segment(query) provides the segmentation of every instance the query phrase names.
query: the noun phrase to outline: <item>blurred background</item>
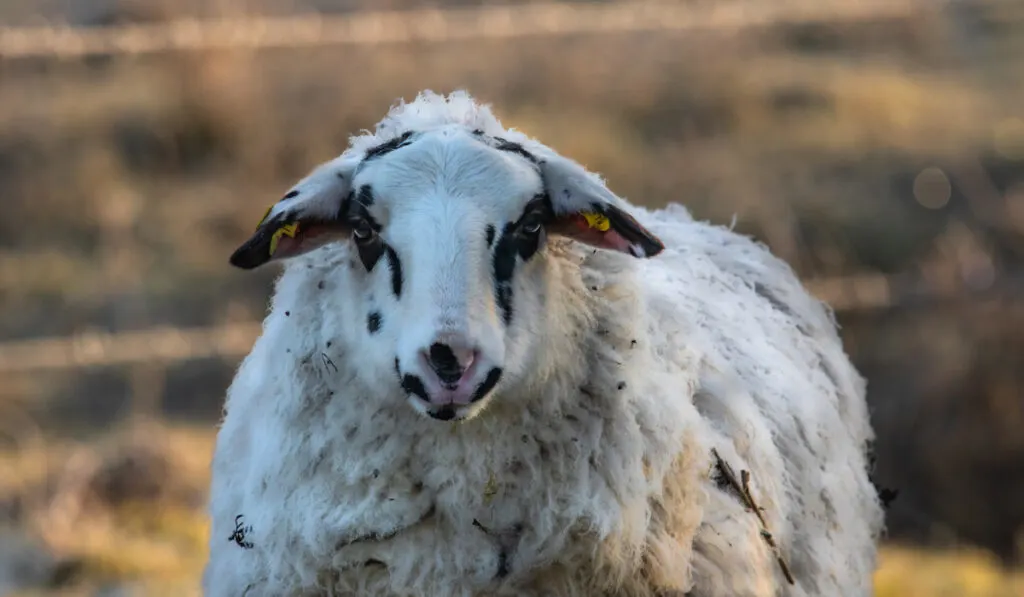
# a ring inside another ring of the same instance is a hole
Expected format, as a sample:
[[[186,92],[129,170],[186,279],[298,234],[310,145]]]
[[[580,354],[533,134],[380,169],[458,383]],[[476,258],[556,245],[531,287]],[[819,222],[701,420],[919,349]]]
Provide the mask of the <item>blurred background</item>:
[[[226,386],[258,332],[277,268],[241,273],[226,262],[270,203],[315,165],[342,152],[350,134],[373,127],[393,102],[427,88],[442,92],[465,87],[504,120],[603,174],[615,191],[642,205],[683,202],[700,218],[756,236],[794,267],[811,291],[834,306],[849,353],[865,376],[877,435],[875,480],[898,494],[888,509],[889,532],[876,577],[878,596],[1024,596],[1024,1],[1015,0],[746,0],[532,2],[468,0],[1,0],[0,13],[0,596],[196,595],[206,549],[205,491],[212,444]]]

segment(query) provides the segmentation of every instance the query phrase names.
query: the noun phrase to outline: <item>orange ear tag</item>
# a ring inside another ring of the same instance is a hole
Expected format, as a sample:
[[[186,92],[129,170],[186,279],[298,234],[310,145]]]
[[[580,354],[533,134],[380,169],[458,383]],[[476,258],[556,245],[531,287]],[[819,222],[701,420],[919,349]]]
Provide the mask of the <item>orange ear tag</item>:
[[[604,232],[608,231],[610,227],[610,221],[602,214],[590,212],[581,212],[581,214],[591,228]]]

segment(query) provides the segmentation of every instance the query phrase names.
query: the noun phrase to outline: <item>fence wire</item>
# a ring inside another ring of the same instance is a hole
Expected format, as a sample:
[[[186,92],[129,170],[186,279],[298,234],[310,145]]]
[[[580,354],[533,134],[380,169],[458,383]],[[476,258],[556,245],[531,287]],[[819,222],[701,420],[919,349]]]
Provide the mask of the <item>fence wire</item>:
[[[339,15],[316,14],[273,17],[248,17],[204,20],[176,19],[161,23],[98,27],[41,26],[0,28],[0,60],[35,57],[72,58],[93,55],[127,54],[131,55],[234,48],[275,49],[345,44],[372,45],[416,42],[448,42],[473,39],[508,39],[528,36],[694,30],[736,31],[745,28],[787,22],[827,21],[835,22],[908,16],[924,10],[936,10],[959,0],[786,0],[771,3],[758,0],[725,0],[711,4],[627,2],[604,4],[537,4],[460,9],[359,12]]]

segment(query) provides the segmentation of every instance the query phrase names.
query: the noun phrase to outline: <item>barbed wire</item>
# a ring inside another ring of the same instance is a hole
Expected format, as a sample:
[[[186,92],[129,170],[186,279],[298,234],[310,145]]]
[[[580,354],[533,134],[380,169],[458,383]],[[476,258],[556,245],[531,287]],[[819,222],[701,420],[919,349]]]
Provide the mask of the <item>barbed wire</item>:
[[[238,48],[260,49],[305,47],[341,44],[368,45],[416,42],[446,42],[471,39],[504,39],[528,36],[623,32],[709,30],[728,31],[786,22],[826,21],[830,22],[911,16],[923,10],[939,10],[945,5],[962,0],[822,0],[725,0],[699,4],[632,2],[593,5],[556,3],[452,9],[359,12],[337,15],[310,14],[294,16],[211,19],[176,19],[159,23],[96,27],[46,26],[0,27],[0,60],[36,57],[66,58],[113,54],[140,54]]]

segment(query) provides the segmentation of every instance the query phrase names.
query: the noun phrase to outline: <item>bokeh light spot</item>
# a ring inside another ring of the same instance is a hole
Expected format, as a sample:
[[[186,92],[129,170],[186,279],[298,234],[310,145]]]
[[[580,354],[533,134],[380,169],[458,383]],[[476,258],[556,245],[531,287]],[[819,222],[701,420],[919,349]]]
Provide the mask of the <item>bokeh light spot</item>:
[[[914,180],[913,190],[914,196],[918,203],[927,209],[940,209],[948,203],[951,195],[951,183],[942,169],[935,167],[929,167],[922,170]]]
[[[993,143],[995,151],[1001,156],[1009,160],[1024,159],[1024,120],[1017,118],[1008,118],[999,122],[996,126],[993,133]]]

